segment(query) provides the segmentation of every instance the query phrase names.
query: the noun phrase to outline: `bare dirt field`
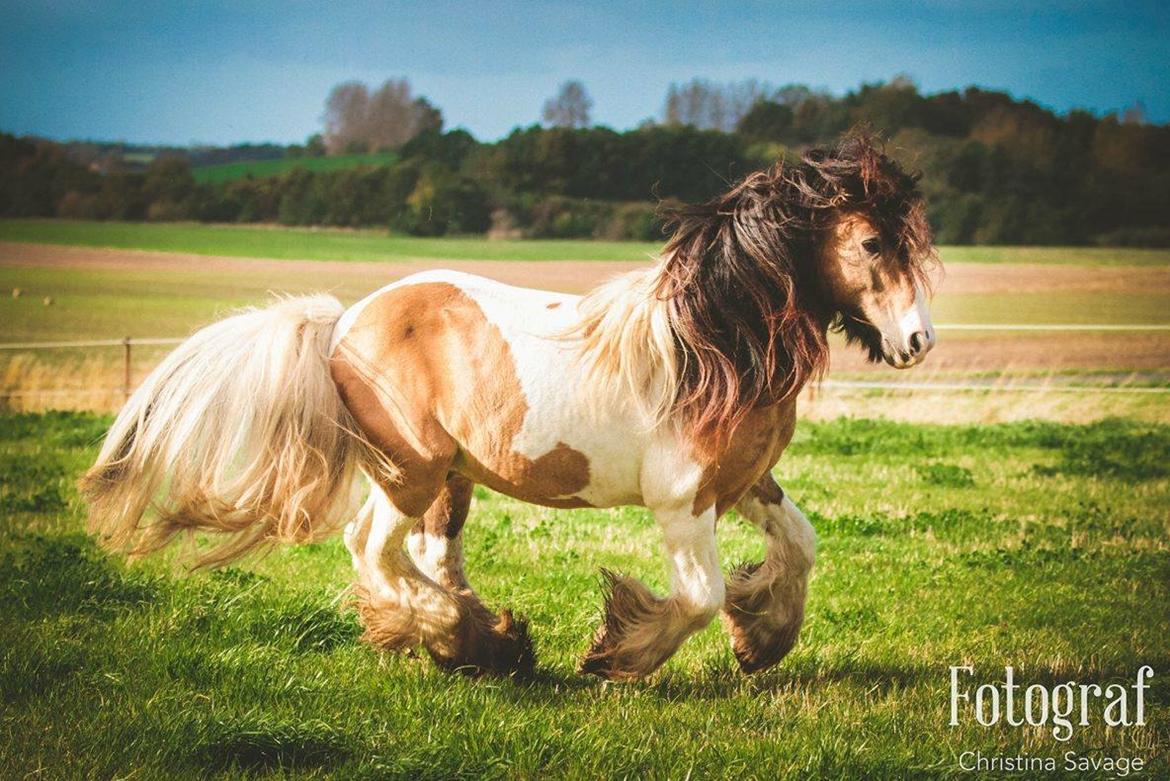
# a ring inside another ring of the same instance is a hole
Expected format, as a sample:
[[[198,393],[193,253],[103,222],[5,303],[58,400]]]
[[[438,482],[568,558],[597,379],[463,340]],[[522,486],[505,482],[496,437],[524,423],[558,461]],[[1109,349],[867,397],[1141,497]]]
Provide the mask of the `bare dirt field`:
[[[119,272],[163,272],[179,274],[229,274],[237,284],[248,285],[264,280],[282,289],[291,284],[298,288],[329,289],[340,295],[360,295],[376,286],[425,269],[445,268],[479,274],[511,284],[539,287],[580,294],[612,275],[643,267],[651,262],[583,261],[552,260],[546,261],[443,260],[370,262],[358,261],[272,260],[119,249],[100,249],[0,241],[0,266]],[[1170,269],[1145,266],[1078,266],[1074,265],[951,263],[936,286],[936,294],[1017,294],[1134,292],[1170,294]]]

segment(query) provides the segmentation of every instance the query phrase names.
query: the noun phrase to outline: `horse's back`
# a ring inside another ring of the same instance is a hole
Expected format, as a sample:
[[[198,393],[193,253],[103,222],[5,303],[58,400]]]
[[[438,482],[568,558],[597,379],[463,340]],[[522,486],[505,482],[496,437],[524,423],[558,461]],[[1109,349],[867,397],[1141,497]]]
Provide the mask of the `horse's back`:
[[[575,321],[578,297],[508,285],[459,272],[424,272],[382,288],[346,312],[334,334],[333,373],[344,399],[367,435],[396,463],[418,472],[416,483],[431,485],[452,469],[496,490],[529,501],[555,506],[620,503],[638,500],[638,451],[630,446],[629,421],[615,420],[591,406],[582,387],[585,381],[573,340],[566,333]]]

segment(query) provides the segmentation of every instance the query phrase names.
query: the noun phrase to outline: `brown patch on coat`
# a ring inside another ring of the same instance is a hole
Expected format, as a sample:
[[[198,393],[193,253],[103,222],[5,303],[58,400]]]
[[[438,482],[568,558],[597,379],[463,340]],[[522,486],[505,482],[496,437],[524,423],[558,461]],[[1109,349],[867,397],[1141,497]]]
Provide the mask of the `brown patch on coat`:
[[[452,475],[448,479],[439,495],[428,509],[420,521],[422,528],[416,531],[424,531],[431,536],[443,536],[449,539],[455,539],[460,535],[469,511],[474,485],[472,481],[461,475]]]
[[[551,310],[558,308],[562,303],[558,301],[554,301],[556,302],[551,302],[546,305],[546,308]]]
[[[745,416],[730,435],[715,439],[726,443],[711,451],[704,448],[705,442],[692,442],[693,457],[704,466],[691,511],[696,517],[714,504],[717,518],[731,507],[775,464],[793,436],[796,419],[796,403],[794,398],[780,404],[751,411]]]
[[[367,435],[404,474],[400,484],[384,486],[393,504],[412,517],[422,516],[438,493],[450,470],[502,493],[530,502],[558,507],[587,506],[574,495],[590,484],[589,459],[563,442],[534,459],[513,451],[512,444],[529,410],[507,340],[471,297],[451,283],[431,282],[406,285],[389,290],[367,304],[339,344],[332,361],[333,375],[347,406]]]
[[[777,506],[783,503],[785,495],[783,490],[779,485],[772,477],[770,473],[766,472],[753,485],[748,493],[753,497],[765,505],[773,505]]]

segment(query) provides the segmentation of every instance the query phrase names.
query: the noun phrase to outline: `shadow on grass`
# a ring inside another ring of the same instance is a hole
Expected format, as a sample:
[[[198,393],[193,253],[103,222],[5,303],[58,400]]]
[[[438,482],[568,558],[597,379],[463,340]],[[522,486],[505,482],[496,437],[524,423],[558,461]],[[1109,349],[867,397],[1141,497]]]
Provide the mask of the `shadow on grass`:
[[[0,557],[0,598],[6,610],[28,619],[57,614],[96,612],[145,607],[157,601],[160,589],[157,579],[125,569],[100,551],[89,538],[81,534],[50,536],[28,533],[5,534],[5,549]]]
[[[246,714],[233,719],[213,722],[202,728],[203,736],[191,749],[188,758],[192,764],[213,772],[234,770],[263,771],[287,769],[327,768],[336,765],[354,754],[350,739],[323,722],[289,722],[254,714]]]
[[[664,670],[644,682],[609,684],[591,676],[539,667],[533,675],[520,679],[486,679],[511,683],[502,693],[514,702],[556,704],[559,694],[604,686],[612,686],[650,693],[664,700],[725,700],[739,697],[812,690],[831,685],[844,685],[882,696],[896,690],[925,685],[944,693],[950,684],[948,665],[928,666],[877,661],[840,659],[827,663],[806,657],[792,659],[764,672],[748,675],[741,672],[730,659],[716,661],[699,673]],[[1023,685],[1039,684],[1049,687],[1070,682],[1101,685],[1118,684],[1132,687],[1138,667],[1148,664],[1156,671],[1170,669],[1170,657],[1157,656],[1095,668],[1023,666],[1015,665],[1015,680]],[[968,681],[970,687],[1003,681],[1005,662],[977,660],[971,663],[977,674]],[[1146,702],[1153,705],[1170,704],[1170,678],[1163,677],[1147,681]]]

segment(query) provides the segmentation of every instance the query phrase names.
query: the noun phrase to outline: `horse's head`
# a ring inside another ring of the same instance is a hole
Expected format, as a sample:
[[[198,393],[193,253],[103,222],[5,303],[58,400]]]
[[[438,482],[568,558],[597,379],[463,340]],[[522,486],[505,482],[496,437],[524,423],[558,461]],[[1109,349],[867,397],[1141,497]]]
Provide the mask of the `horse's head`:
[[[917,179],[904,171],[864,133],[852,133],[835,149],[811,149],[798,165],[783,161],[747,176],[724,194],[706,203],[669,212],[673,232],[650,288],[667,316],[661,333],[670,335],[675,376],[664,405],[683,412],[699,432],[729,430],[748,410],[784,399],[823,374],[828,362],[827,330],[834,325],[868,349],[869,357],[903,369],[921,361],[936,339],[927,311],[930,271],[937,263]]]
[[[899,370],[919,364],[936,342],[928,308],[931,269],[938,264],[917,181],[864,136],[852,136],[834,151],[812,150],[803,161],[809,172],[805,183],[815,191],[812,200],[822,205],[816,239],[816,275],[821,281],[821,290],[836,324],[849,338],[867,348],[871,361],[883,360]]]

